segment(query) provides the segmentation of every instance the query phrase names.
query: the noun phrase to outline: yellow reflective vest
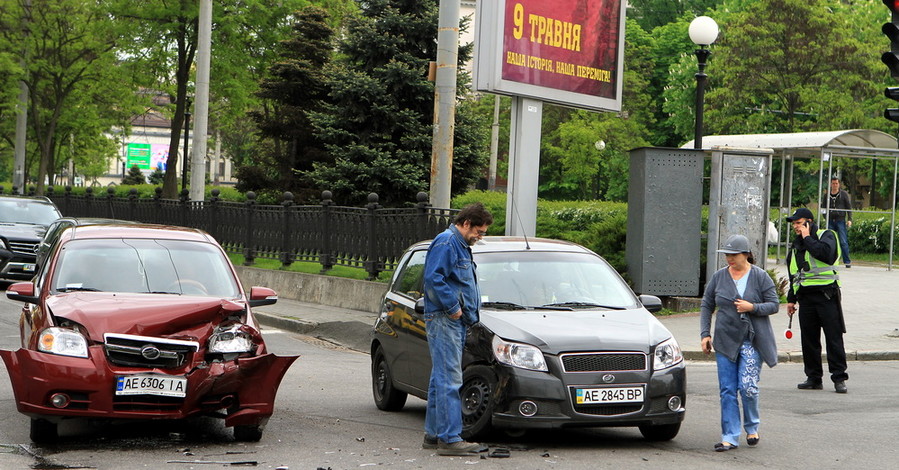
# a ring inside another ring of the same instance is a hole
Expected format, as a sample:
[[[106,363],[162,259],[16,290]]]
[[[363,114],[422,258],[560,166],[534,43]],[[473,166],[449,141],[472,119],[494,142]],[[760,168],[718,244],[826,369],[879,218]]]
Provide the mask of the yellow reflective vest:
[[[835,267],[841,258],[841,250],[838,235],[834,233],[837,253],[834,264],[829,264],[816,259],[810,255],[807,249],[804,253],[804,258],[810,269],[800,271],[796,262],[796,257],[795,250],[791,258],[788,266],[789,274],[793,281],[791,285],[795,294],[801,286],[822,286],[829,285],[835,282],[840,286],[839,276]],[[828,231],[828,229],[818,229],[817,234],[819,240],[824,232]]]

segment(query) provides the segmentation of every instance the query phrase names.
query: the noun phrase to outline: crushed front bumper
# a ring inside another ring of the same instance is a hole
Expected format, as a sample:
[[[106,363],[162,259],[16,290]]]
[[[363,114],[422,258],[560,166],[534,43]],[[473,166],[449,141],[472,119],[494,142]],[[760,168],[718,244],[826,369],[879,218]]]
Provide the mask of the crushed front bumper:
[[[226,426],[263,424],[271,416],[278,387],[284,375],[297,356],[278,356],[271,354],[225,361],[202,362],[174,370],[118,367],[112,367],[106,360],[102,346],[91,346],[88,358],[67,357],[21,349],[14,351],[0,350],[0,355],[6,364],[19,412],[27,415],[53,421],[69,417],[108,419],[180,419],[227,409]],[[117,376],[148,373],[187,377],[186,396],[182,398],[151,395],[117,396],[115,392]],[[59,408],[51,404],[51,397],[59,392],[70,398],[67,406]]]

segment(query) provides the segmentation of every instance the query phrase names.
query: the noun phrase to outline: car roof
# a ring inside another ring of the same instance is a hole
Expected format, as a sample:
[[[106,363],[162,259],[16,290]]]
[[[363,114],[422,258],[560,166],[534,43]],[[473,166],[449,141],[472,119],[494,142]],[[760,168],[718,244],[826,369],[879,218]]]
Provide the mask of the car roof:
[[[72,240],[77,239],[128,238],[178,240],[196,241],[217,244],[210,235],[199,229],[183,227],[123,221],[96,219],[91,220],[101,222],[100,224],[92,224],[78,225],[68,230],[68,238]],[[85,221],[90,219],[81,219]]]
[[[596,254],[582,246],[571,242],[561,240],[533,237],[507,236],[487,236],[471,247],[474,253],[514,252],[525,251],[562,252]],[[425,248],[429,246],[432,240],[427,240],[415,244],[411,248]]]
[[[0,195],[0,200],[13,201],[21,201],[25,200],[46,205],[50,205],[55,207],[55,204],[48,198],[44,196],[30,196],[8,195]]]

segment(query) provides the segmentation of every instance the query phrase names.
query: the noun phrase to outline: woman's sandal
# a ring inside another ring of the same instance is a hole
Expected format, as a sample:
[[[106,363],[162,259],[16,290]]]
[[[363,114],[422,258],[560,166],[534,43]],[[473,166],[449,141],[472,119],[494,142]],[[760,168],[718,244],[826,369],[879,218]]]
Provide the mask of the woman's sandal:
[[[714,449],[717,452],[722,452],[729,451],[729,450],[737,448],[739,446],[724,442],[720,442],[715,444]]]
[[[755,446],[759,442],[760,436],[756,433],[754,437],[747,436],[747,444],[750,446]]]

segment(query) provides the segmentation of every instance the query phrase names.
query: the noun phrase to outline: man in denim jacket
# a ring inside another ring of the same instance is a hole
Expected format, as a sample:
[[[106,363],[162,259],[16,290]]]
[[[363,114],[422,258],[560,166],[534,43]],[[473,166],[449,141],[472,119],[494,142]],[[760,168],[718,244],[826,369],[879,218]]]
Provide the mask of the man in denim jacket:
[[[493,217],[480,202],[465,207],[457,215],[451,225],[434,239],[429,248],[424,267],[424,314],[432,367],[429,384],[423,448],[436,449],[439,455],[466,455],[482,451],[481,444],[463,441],[461,437],[462,417],[460,390],[462,383],[462,357],[467,328],[479,321],[480,294],[477,283],[476,267],[470,247],[482,238],[493,221]]]

